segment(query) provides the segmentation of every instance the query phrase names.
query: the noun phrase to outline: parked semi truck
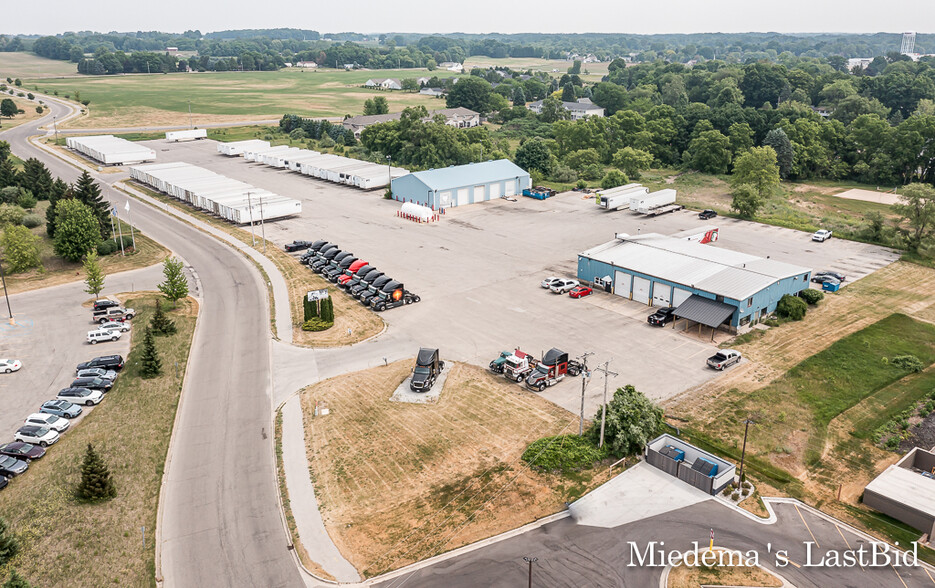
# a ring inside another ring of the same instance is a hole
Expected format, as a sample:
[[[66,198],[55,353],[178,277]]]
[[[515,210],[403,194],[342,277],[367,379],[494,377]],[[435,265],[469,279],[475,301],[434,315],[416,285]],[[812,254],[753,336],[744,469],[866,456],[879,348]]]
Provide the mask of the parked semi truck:
[[[635,197],[645,196],[649,194],[649,189],[637,183],[633,183],[599,192],[596,201],[598,206],[607,210],[616,210],[625,207],[629,207],[631,200]]]
[[[541,392],[547,387],[552,386],[564,379],[566,375],[575,376],[581,372],[583,367],[578,361],[568,359],[568,354],[554,347],[546,354],[536,367],[526,378],[525,383],[526,387]]]
[[[395,281],[390,281],[383,286],[370,301],[369,306],[374,310],[379,312],[400,306],[419,302],[421,298],[407,290],[401,282]]]
[[[410,380],[410,390],[414,392],[425,392],[429,391],[436,381],[441,372],[444,368],[444,362],[439,360],[439,350],[436,348],[420,348],[415,365]]]
[[[347,288],[348,293],[356,299],[360,298],[363,292],[365,292],[370,285],[379,278],[386,277],[384,273],[376,269],[373,269],[361,278],[354,278],[348,283]]]
[[[522,382],[525,377],[534,370],[539,363],[532,355],[524,352],[517,348],[510,356],[506,358],[503,371],[504,376],[517,382]]]
[[[489,363],[489,367],[490,371],[496,374],[503,374],[504,372],[505,363],[508,357],[510,357],[513,353],[509,351],[502,351],[498,357]]]

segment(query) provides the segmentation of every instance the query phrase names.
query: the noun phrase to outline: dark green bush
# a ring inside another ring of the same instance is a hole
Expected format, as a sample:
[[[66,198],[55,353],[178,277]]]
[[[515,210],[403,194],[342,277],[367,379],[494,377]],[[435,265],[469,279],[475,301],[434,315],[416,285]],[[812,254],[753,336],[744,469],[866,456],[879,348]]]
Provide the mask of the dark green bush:
[[[43,222],[43,218],[36,214],[28,214],[23,217],[23,225],[27,228],[34,228],[40,226]]]
[[[333,326],[333,321],[325,321],[318,317],[315,317],[304,322],[302,326],[302,330],[307,331],[312,331],[314,332],[326,330]]]
[[[810,288],[807,288],[799,293],[799,295],[807,304],[811,305],[815,305],[824,298],[824,294],[822,291]]]
[[[926,367],[915,355],[902,355],[890,359],[890,363],[897,366],[915,373],[921,372]]]
[[[546,437],[538,440],[529,445],[522,457],[532,468],[541,471],[557,471],[566,472],[577,471],[589,467],[608,456],[606,446],[599,449],[586,438],[575,435],[562,435],[551,437]]]
[[[807,305],[805,301],[798,297],[785,294],[780,300],[777,306],[777,315],[783,318],[787,318],[798,321],[803,319],[807,311]]]
[[[97,246],[97,252],[99,256],[103,256],[110,255],[114,253],[118,250],[118,246],[116,242],[111,240],[101,242]]]

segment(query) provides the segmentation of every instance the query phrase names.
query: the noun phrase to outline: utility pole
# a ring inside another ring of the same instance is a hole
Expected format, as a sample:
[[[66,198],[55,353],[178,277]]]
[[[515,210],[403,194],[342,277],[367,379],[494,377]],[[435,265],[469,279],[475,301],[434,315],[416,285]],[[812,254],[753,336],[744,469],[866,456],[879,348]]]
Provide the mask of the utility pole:
[[[595,368],[595,371],[600,371],[604,373],[604,386],[602,410],[599,447],[603,447],[605,430],[606,412],[607,402],[608,380],[608,375],[616,377],[618,374],[609,370],[609,360],[601,367]]]
[[[188,107],[190,123],[190,129],[193,129],[192,115],[191,106],[191,102],[192,101],[188,100]]]
[[[252,207],[251,192],[248,190],[246,194],[248,199],[248,206],[250,214],[250,224],[251,228],[252,244],[254,248],[256,245],[254,226],[253,211]]]
[[[265,229],[263,207],[263,198],[262,195],[259,199],[260,212],[260,216],[261,232],[263,243],[263,250],[264,256],[266,253],[266,246]]]
[[[388,163],[388,182],[387,186],[389,191],[392,192],[391,183],[392,178],[391,177],[391,156],[387,154],[386,158]]]
[[[9,315],[9,325],[15,325],[14,320],[12,312],[5,282],[5,274],[1,263],[0,266],[0,282],[2,282],[5,297]]]
[[[587,357],[594,354],[591,352],[586,352],[581,356],[583,365],[581,375],[582,379],[581,400],[579,428],[579,437],[583,434],[584,409],[585,399],[585,392],[587,381],[587,375],[588,371],[587,366]]]
[[[532,567],[533,563],[537,562],[538,558],[536,557],[532,557],[524,556],[524,561],[528,563],[528,588],[532,588]]]
[[[55,133],[55,141],[57,145],[59,139],[60,138],[58,138],[57,125],[56,117],[57,116],[53,115],[53,125]]]
[[[742,452],[739,481],[740,481],[741,485],[744,479],[744,468],[745,452],[747,440],[747,436],[749,425],[756,422],[749,418],[744,420],[745,428],[743,445]]]

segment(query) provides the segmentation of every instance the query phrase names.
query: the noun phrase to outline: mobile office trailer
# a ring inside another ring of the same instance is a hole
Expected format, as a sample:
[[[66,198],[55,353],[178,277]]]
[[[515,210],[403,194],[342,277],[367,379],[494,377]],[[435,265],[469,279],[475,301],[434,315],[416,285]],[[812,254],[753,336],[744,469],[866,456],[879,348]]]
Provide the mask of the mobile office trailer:
[[[226,143],[218,143],[217,148],[218,153],[230,156],[243,156],[245,151],[250,150],[256,150],[269,148],[271,144],[267,141],[257,140],[246,140]]]
[[[301,170],[301,163],[312,159],[321,155],[321,153],[313,150],[301,150],[301,152],[294,154],[284,160],[285,166],[289,170],[300,172]]]
[[[345,158],[329,154],[323,154],[321,158],[302,165],[302,174],[318,178],[326,178],[328,169],[336,166]]]
[[[244,195],[251,190],[251,186],[239,182],[235,184],[232,183],[203,188],[193,194],[192,204],[197,207],[208,210],[211,210],[211,203],[222,197]]]
[[[616,189],[600,194],[597,200],[598,206],[609,211],[629,206],[634,198],[643,197],[649,194],[649,189],[637,184],[623,189]]]
[[[392,180],[408,174],[408,170],[397,167],[388,168],[382,165],[378,165],[371,169],[356,173],[353,178],[353,185],[362,189],[374,189],[388,186]]]
[[[208,138],[206,129],[192,129],[190,130],[174,131],[166,132],[165,137],[168,142],[173,142],[189,141]]]
[[[148,161],[153,161],[157,158],[155,151],[147,147],[110,135],[67,137],[66,146],[77,151],[106,165],[122,165],[142,163]]]
[[[374,164],[357,160],[338,167],[333,169],[329,170],[327,179],[333,183],[348,184],[354,185],[350,179],[355,172],[363,171],[371,168]]]
[[[631,197],[629,208],[630,210],[644,214],[648,213],[654,209],[673,204],[676,202],[677,191],[673,189],[665,189],[643,195],[636,195]]]
[[[257,162],[262,162],[262,157],[275,153],[293,149],[285,144],[280,146],[246,150],[244,152],[244,158],[246,161]]]
[[[130,177],[135,180],[151,185],[154,180],[153,174],[167,171],[173,169],[189,167],[189,164],[182,162],[172,162],[168,163],[149,164],[131,167],[129,171]]]
[[[221,205],[222,216],[232,222],[242,225],[252,222],[258,223],[261,219],[265,222],[299,214],[301,213],[301,202],[293,199],[282,197],[268,199],[263,197],[262,207],[257,199],[252,199],[250,203],[244,202],[238,205]]]
[[[292,147],[287,150],[270,154],[267,154],[263,156],[260,162],[272,167],[280,168],[285,167],[283,161],[288,158],[297,154],[304,150]]]

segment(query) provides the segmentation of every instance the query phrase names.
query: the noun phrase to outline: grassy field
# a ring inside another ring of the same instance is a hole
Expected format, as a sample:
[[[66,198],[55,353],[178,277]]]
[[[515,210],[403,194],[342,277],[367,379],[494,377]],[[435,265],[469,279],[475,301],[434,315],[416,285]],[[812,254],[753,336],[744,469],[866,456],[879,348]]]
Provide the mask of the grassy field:
[[[21,477],[0,493],[0,510],[22,545],[21,553],[0,569],[0,578],[6,578],[14,567],[34,586],[152,586],[154,575],[154,535],[157,505],[165,459],[198,310],[194,299],[181,300],[177,309],[167,313],[178,326],[178,334],[156,340],[163,365],[163,375],[146,381],[139,377],[139,360],[143,326],[151,319],[157,294],[135,293],[125,302],[138,310],[128,363],[104,401],[87,415]],[[92,443],[109,467],[117,487],[117,497],[101,504],[82,504],[74,498],[73,491],[80,478],[80,465],[88,442]],[[180,370],[177,375],[171,366],[177,361]]]
[[[39,104],[38,100],[30,100],[16,96],[12,96],[8,94],[0,93],[0,99],[8,98],[12,99],[19,109],[24,110],[23,114],[19,114],[11,118],[0,117],[0,132],[37,119],[44,115],[36,112],[36,108]]]
[[[667,588],[699,588],[703,586],[723,586],[740,587],[744,586],[765,588],[766,587],[779,587],[783,585],[777,577],[759,567],[735,566],[716,566],[708,567],[703,565],[693,566],[687,566],[683,564],[672,568],[668,577]],[[715,551],[720,551],[716,546]],[[724,556],[726,561],[728,556]],[[740,559],[735,557],[735,561]]]
[[[474,67],[486,68],[491,67],[508,67],[517,71],[524,71],[529,70],[546,72],[560,78],[573,65],[573,61],[563,60],[553,60],[537,58],[495,58],[477,55],[467,58],[463,64],[465,72],[469,72]],[[583,64],[581,77],[585,80],[595,82],[608,73],[609,62],[600,62]]]
[[[345,557],[368,577],[516,527],[560,510],[563,504],[604,480],[605,470],[578,473],[569,477],[533,472],[519,459],[529,442],[545,436],[576,432],[577,417],[516,385],[474,366],[445,364],[450,373],[437,403],[417,404],[390,402],[389,398],[413,366],[411,359],[332,379],[307,388],[301,395],[309,463],[326,527]],[[331,414],[314,417],[315,402],[324,402]]]
[[[52,241],[46,236],[45,213],[49,201],[40,201],[34,211],[42,218],[42,223],[30,231],[41,237],[40,254],[43,265],[43,270],[31,270],[22,273],[6,275],[6,284],[10,294],[67,283],[84,279],[83,267],[81,263],[69,262],[54,254]],[[141,233],[138,229],[134,229],[138,248],[124,256],[120,252],[100,258],[102,270],[106,275],[149,266],[160,262],[170,253],[166,248]],[[119,221],[125,236],[130,234],[130,225]]]
[[[18,52],[0,52],[0,79],[11,78],[31,79],[73,75],[77,75],[77,64],[68,61],[53,60],[42,57],[32,53]]]
[[[188,107],[190,101],[195,125],[225,121],[277,119],[285,113],[295,113],[310,117],[340,117],[362,113],[364,100],[378,95],[386,97],[393,113],[408,106],[423,105],[430,109],[439,107],[444,102],[416,93],[370,90],[360,86],[371,77],[416,77],[428,74],[426,70],[322,71],[283,70],[278,72],[235,72],[84,77],[71,79],[23,81],[30,86],[37,82],[41,90],[58,91],[62,95],[80,92],[81,100],[90,100],[88,117],[74,124],[83,127],[126,127],[152,125],[187,125],[189,121]]]

